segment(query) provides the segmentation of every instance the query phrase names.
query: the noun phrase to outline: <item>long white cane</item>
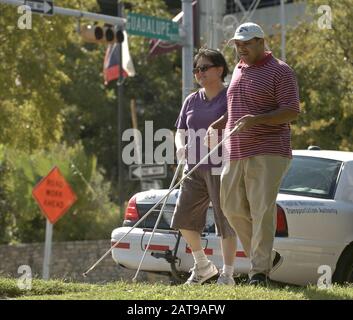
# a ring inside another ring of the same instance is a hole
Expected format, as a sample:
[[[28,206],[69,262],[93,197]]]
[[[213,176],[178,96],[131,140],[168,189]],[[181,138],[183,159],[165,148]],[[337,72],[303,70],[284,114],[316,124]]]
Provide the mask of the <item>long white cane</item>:
[[[213,148],[210,152],[201,159],[199,163],[192,168],[174,187],[169,190],[167,194],[162,197],[139,221],[137,221],[135,225],[124,235],[94,264],[85,272],[83,274],[84,277],[96,267],[114,248],[135,228],[143,221],[148,217],[148,216],[162,201],[169,196],[172,191],[173,191],[187,178],[206,160],[214,153],[218,150],[218,147],[224,143],[230,136],[236,133],[239,129],[241,125],[240,124],[236,124],[234,128]]]
[[[138,275],[143,262],[148,249],[149,249],[150,244],[154,235],[156,228],[157,228],[163,213],[164,209],[169,197],[167,196],[164,200],[164,201],[160,210],[157,220],[155,224],[151,235],[147,244],[135,275],[132,281],[136,281]],[[179,162],[176,170],[169,188],[170,189],[172,188],[177,178],[181,167],[183,166],[184,162],[183,160],[179,161]]]

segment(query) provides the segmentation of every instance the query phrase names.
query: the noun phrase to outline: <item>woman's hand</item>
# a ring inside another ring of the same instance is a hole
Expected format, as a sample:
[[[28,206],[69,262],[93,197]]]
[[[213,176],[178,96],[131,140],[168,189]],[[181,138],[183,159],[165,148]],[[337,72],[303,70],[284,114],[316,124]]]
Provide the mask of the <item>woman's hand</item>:
[[[215,121],[208,127],[204,140],[204,145],[212,149],[218,144],[218,134],[219,130],[221,131],[225,129],[228,119],[228,113],[226,112],[225,114]]]
[[[186,146],[182,146],[184,147],[179,147],[176,152],[176,154],[178,162],[184,161],[186,158],[187,153],[186,148]]]

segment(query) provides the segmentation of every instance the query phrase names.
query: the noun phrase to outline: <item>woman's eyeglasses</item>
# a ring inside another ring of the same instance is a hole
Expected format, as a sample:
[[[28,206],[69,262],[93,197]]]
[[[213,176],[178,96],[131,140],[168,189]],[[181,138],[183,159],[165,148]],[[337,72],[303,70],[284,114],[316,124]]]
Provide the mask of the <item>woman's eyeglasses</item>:
[[[193,74],[197,74],[199,71],[204,72],[208,71],[210,68],[215,67],[217,66],[215,65],[202,65],[204,66],[197,67],[192,69]]]

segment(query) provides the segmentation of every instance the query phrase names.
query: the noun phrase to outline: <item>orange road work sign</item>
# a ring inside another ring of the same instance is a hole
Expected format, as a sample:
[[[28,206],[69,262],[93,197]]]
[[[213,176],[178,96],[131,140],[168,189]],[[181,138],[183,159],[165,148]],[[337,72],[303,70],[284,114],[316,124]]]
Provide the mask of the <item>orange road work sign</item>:
[[[47,217],[49,221],[53,224],[63,215],[67,212],[67,211],[74,203],[77,199],[75,194],[61,173],[58,167],[54,167],[47,176],[42,179],[35,187],[32,192],[33,196],[39,205],[43,214]]]

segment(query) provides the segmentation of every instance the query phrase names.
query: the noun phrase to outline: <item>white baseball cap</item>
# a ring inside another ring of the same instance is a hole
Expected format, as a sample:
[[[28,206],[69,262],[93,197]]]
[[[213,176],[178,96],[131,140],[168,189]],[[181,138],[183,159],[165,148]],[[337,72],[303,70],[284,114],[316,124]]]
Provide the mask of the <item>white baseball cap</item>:
[[[233,44],[235,39],[236,40],[243,41],[247,41],[251,39],[256,37],[259,38],[264,38],[264,32],[262,28],[258,25],[254,23],[250,22],[249,22],[241,24],[238,28],[237,28],[233,37],[228,42],[228,44]]]

